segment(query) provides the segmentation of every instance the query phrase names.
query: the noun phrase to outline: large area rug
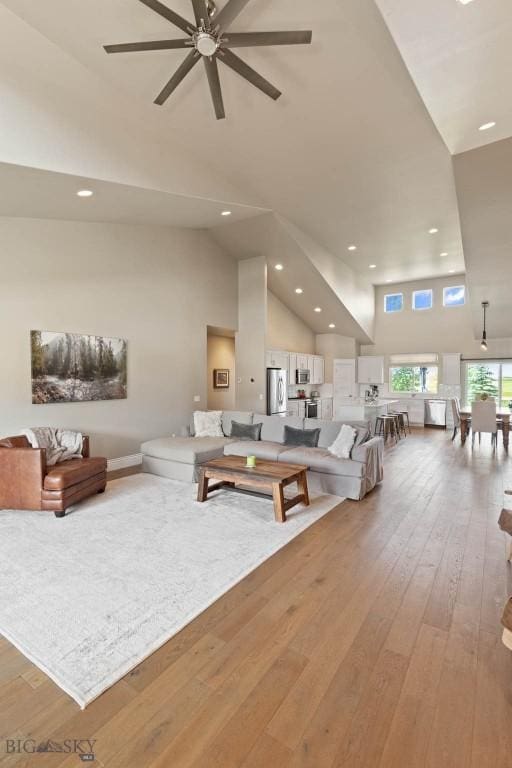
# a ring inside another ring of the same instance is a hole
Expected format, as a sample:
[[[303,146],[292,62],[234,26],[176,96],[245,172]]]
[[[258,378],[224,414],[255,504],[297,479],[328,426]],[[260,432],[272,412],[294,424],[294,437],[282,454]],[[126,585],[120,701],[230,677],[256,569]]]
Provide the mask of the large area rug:
[[[0,511],[0,632],[83,708],[168,640],[251,571],[343,500],[335,496],[312,496],[311,507],[297,506],[289,512],[288,523],[281,525],[274,522],[272,501],[221,491],[204,504],[195,502],[196,486],[142,474],[109,483],[106,493],[78,505],[64,520],[42,512]]]

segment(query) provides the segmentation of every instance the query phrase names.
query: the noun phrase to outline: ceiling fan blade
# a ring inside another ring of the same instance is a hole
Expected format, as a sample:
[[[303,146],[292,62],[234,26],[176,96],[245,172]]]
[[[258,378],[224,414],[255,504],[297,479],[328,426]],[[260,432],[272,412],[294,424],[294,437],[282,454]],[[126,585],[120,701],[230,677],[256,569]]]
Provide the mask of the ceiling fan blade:
[[[103,46],[105,51],[110,54],[113,53],[136,52],[143,51],[155,51],[185,48],[192,44],[190,38],[185,39],[167,40],[144,42],[108,45]]]
[[[225,113],[217,63],[216,58],[203,57],[211,93],[213,103],[217,119],[225,119]]]
[[[189,54],[154,101],[154,104],[163,105],[172,93],[201,58],[200,54],[194,49]]]
[[[194,25],[189,22],[178,14],[171,10],[165,5],[158,0],[139,0],[139,1],[158,14],[162,16],[185,32],[190,33],[195,31]]]
[[[253,69],[228,49],[219,49],[218,57],[221,61],[271,98],[276,100],[282,95],[280,91]]]
[[[231,33],[227,32],[223,39],[223,45],[228,48],[260,46],[289,45],[310,44],[312,40],[312,31],[290,31],[288,32],[263,32],[241,33]]]
[[[242,11],[249,1],[250,0],[228,0],[227,4],[222,9],[213,19],[213,24],[216,29],[224,30],[229,26]]]
[[[208,23],[209,17],[206,0],[192,0],[196,24],[199,27],[203,21]]]

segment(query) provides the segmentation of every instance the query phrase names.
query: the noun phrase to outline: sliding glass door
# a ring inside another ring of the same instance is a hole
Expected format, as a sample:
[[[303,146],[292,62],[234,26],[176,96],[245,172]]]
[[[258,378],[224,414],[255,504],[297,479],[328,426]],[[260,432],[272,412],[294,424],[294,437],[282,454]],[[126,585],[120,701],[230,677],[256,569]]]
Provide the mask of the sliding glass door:
[[[503,407],[507,407],[510,402],[512,402],[512,363],[509,362],[502,365],[502,388],[501,399]]]
[[[465,399],[467,406],[484,393],[491,397],[495,398],[498,407],[507,407],[512,400],[512,363],[496,361],[475,361],[465,363]]]

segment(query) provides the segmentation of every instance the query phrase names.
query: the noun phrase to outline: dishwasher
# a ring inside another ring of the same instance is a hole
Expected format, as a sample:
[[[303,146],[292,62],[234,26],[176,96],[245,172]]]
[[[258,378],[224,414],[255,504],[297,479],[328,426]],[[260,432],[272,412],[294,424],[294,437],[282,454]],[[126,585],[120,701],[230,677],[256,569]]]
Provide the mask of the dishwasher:
[[[445,400],[428,399],[430,400],[425,400],[425,426],[436,426],[446,428],[446,416],[447,404]]]

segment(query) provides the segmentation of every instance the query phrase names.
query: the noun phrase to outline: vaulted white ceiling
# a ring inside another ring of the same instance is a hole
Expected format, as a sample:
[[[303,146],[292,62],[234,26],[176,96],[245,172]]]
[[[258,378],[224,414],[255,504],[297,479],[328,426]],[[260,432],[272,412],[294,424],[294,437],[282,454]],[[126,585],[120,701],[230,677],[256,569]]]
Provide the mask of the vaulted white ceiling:
[[[9,164],[0,163],[0,216],[119,223],[151,224],[161,226],[207,229],[218,226],[221,221],[238,222],[264,214],[266,210],[248,206],[223,203],[219,201],[115,183],[107,181]],[[92,197],[81,198],[76,193],[84,189],[93,192]],[[222,215],[229,210],[229,218]]]
[[[490,305],[488,312],[488,332],[490,338],[506,338],[512,336],[512,229],[511,224],[512,202],[512,139],[508,139],[458,155],[454,160],[465,252],[468,268],[468,282],[472,299],[474,334],[479,335],[482,324],[481,301],[488,301]]]
[[[162,109],[152,101],[184,57],[183,51],[105,55],[102,44],[179,37],[184,34],[136,0],[0,0],[0,96],[4,108],[0,129],[0,161],[33,166],[170,192],[271,209],[340,263],[333,280],[341,282],[347,266],[362,285],[440,276],[465,267],[451,154],[512,134],[511,73],[511,16],[508,0],[474,0],[466,5],[448,0],[251,0],[232,27],[237,31],[313,29],[312,46],[243,49],[241,56],[284,92],[275,103],[225,67],[220,67],[227,119],[215,121],[203,67],[196,67]],[[169,7],[192,19],[191,0],[163,0]],[[478,132],[478,126],[494,119],[498,126],[489,132]],[[466,228],[465,245],[470,246],[471,231]]]
[[[284,92],[276,104],[224,66],[220,68],[228,119],[215,121],[203,67],[196,67],[162,109],[151,103],[184,56],[182,50],[107,56],[101,46],[106,43],[176,37],[184,34],[136,0],[45,0],[3,0],[3,4],[122,95],[125,113],[153,126],[172,149],[175,142],[216,167],[252,202],[282,214],[367,280],[374,283],[439,275],[464,267],[450,156],[432,122],[373,0],[321,0],[251,0],[232,27],[237,30],[313,29],[312,46],[245,49],[240,55]],[[192,18],[190,0],[165,0],[175,11]],[[19,57],[31,57],[22,40],[18,42]],[[440,230],[434,238],[427,233],[433,226]],[[354,242],[359,250],[348,252],[347,247]]]
[[[375,0],[399,48],[411,75],[440,133],[451,152],[455,154],[487,144],[512,135],[512,8],[510,0],[472,0],[464,4],[458,0]],[[496,121],[496,127],[481,132],[478,127]]]

